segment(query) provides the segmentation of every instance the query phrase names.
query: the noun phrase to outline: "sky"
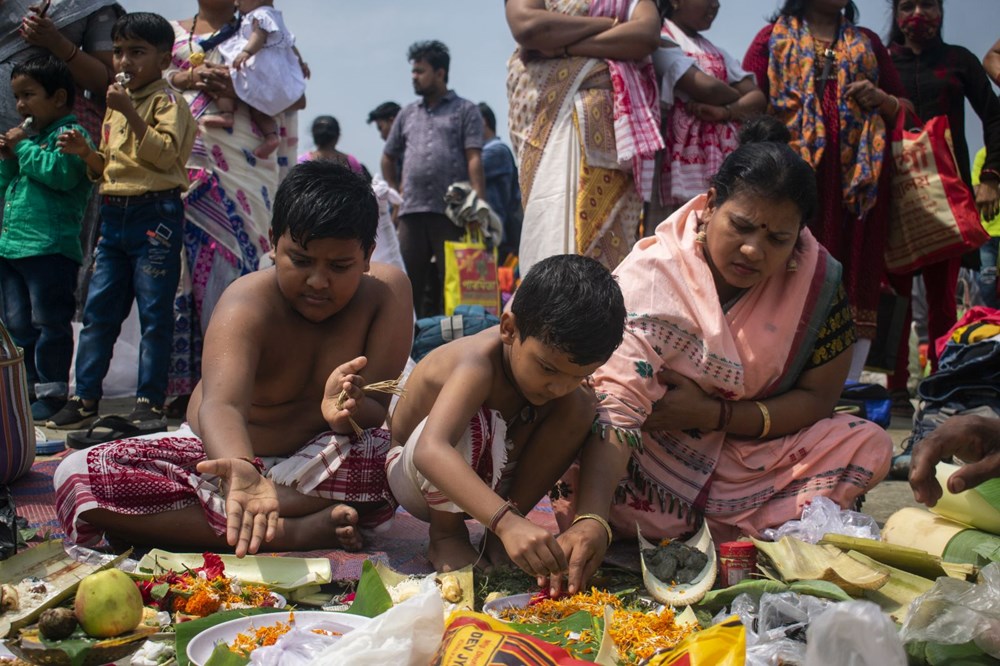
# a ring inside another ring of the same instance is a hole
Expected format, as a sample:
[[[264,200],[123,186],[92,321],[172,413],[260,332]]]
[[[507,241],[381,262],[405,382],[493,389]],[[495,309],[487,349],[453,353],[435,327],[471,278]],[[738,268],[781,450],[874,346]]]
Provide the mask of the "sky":
[[[393,100],[402,105],[415,101],[406,54],[409,45],[418,40],[437,39],[449,46],[452,60],[448,85],[461,97],[491,105],[498,119],[498,133],[506,140],[506,64],[515,46],[505,21],[502,0],[276,0],[275,6],[282,14],[313,74],[307,88],[307,108],[299,113],[301,152],[313,147],[308,129],[314,117],[327,114],[337,117],[343,131],[337,149],[353,154],[373,171],[377,171],[383,144],[374,125],[366,125],[367,113],[383,101]],[[945,4],[944,40],[967,48],[981,58],[1000,36],[1000,0],[951,0]],[[720,12],[707,37],[739,59],[779,0],[722,0]],[[128,11],[156,11],[171,19],[191,17],[197,9],[196,0],[119,0]],[[861,24],[884,36],[889,24],[889,0],[857,0]],[[967,105],[967,135],[972,155],[983,145],[981,124]]]

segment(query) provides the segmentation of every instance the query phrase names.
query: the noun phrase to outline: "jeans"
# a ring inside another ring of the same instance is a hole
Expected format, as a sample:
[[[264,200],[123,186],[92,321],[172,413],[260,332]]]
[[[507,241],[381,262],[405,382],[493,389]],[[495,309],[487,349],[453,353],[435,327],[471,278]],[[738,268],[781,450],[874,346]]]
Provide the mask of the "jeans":
[[[101,236],[97,246],[94,270],[85,307],[76,364],[77,395],[90,401],[101,398],[103,380],[108,371],[115,342],[134,299],[137,303],[141,330],[137,390],[137,395],[160,407],[165,402],[173,329],[173,305],[180,274],[180,254],[182,247],[183,206],[178,196],[122,206],[101,205]]]
[[[984,305],[995,309],[1000,307],[1000,300],[997,296],[997,276],[998,272],[997,265],[1000,252],[1000,237],[991,237],[980,249],[980,257],[981,265],[979,276],[980,297]]]
[[[37,397],[67,398],[69,374],[73,351],[72,319],[76,308],[75,293],[79,264],[64,255],[52,254],[15,259],[0,258],[0,282],[3,294],[3,318],[16,344],[24,349],[27,379]]]

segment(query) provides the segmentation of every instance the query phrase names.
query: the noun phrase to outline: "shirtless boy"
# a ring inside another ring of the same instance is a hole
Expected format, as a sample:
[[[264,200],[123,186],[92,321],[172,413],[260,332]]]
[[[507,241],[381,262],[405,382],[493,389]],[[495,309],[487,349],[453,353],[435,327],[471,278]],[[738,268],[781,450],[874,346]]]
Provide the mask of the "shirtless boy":
[[[429,522],[430,540],[428,557],[438,572],[452,570],[477,562],[487,565],[512,561],[531,575],[542,576],[564,572],[568,563],[551,533],[520,516],[534,506],[571,464],[583,444],[594,418],[596,401],[584,382],[621,343],[626,312],[621,291],[609,272],[595,260],[566,254],[541,261],[526,275],[509,312],[503,314],[499,326],[439,347],[418,363],[393,414],[391,425],[393,445],[386,462],[390,487],[395,498],[410,514]],[[482,557],[473,547],[464,521],[469,515],[488,527]]]
[[[213,314],[205,339],[202,380],[194,392],[188,408],[189,424],[178,431],[116,441],[72,454],[60,465],[55,475],[57,512],[70,538],[80,544],[95,544],[103,534],[125,542],[182,548],[219,549],[228,544],[239,556],[259,550],[305,550],[328,547],[360,548],[360,529],[390,520],[395,507],[384,478],[384,457],[389,448],[388,433],[378,427],[385,421],[389,395],[363,393],[361,385],[396,378],[403,368],[412,342],[412,301],[408,278],[396,268],[368,262],[375,244],[379,206],[364,178],[335,163],[319,161],[296,166],[279,187],[274,202],[271,236],[275,266],[237,279],[224,293]],[[365,430],[360,438],[353,433],[350,416]],[[350,396],[338,410],[337,399],[343,389]]]

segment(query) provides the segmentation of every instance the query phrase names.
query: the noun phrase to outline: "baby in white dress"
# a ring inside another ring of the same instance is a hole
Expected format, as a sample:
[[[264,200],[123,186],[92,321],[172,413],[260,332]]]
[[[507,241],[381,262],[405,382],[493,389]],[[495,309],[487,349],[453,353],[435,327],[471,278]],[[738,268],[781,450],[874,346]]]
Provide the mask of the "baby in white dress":
[[[270,156],[280,143],[274,116],[292,107],[300,108],[304,107],[305,80],[309,75],[308,67],[302,60],[294,43],[294,36],[287,30],[280,11],[273,8],[273,0],[237,0],[236,4],[241,14],[241,23],[234,35],[219,45],[218,50],[224,61],[229,66],[236,95],[250,107],[251,118],[264,136],[264,141],[252,152],[261,159]],[[215,99],[219,113],[203,118],[205,126],[232,127],[236,99],[220,97]]]

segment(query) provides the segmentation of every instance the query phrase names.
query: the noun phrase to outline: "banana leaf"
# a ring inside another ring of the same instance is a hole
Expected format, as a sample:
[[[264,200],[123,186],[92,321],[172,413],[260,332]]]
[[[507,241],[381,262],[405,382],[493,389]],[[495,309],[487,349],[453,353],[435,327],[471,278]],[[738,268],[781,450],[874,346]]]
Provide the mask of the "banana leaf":
[[[343,612],[350,614],[373,618],[384,612],[393,606],[392,600],[378,571],[369,559],[363,563],[362,573],[357,587],[355,599],[349,608]]]
[[[285,595],[307,587],[315,591],[316,586],[331,582],[332,576],[330,561],[325,558],[305,558],[278,556],[247,556],[239,559],[234,555],[222,554],[222,559],[227,576],[234,576],[244,582],[262,584]],[[204,556],[198,553],[174,553],[154,548],[140,560],[135,573],[149,577],[154,577],[171,570],[177,572],[204,566]]]

